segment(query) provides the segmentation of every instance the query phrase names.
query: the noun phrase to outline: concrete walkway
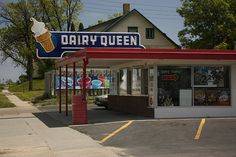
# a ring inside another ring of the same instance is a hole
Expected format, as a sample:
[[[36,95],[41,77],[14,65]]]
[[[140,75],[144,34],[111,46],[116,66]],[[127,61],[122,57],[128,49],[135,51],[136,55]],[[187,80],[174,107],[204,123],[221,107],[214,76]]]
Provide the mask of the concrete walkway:
[[[101,157],[114,157],[118,156],[110,150],[100,145],[89,137],[70,128],[66,127],[49,128],[31,113],[41,112],[37,108],[33,107],[30,103],[22,101],[17,97],[13,95],[6,90],[3,90],[3,92],[8,98],[12,102],[17,106],[15,108],[1,109],[0,110],[0,157]]]

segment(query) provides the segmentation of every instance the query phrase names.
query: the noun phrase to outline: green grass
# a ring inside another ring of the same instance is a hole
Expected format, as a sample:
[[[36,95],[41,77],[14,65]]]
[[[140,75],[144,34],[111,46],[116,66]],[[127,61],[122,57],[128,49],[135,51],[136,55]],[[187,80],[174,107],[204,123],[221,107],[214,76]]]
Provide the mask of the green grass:
[[[44,106],[53,105],[57,105],[58,103],[58,102],[57,98],[53,98],[49,99],[39,100],[34,103],[36,106]]]
[[[28,81],[26,82],[24,82],[20,84],[13,84],[9,86],[9,91],[13,93],[22,100],[25,101],[29,101],[34,102],[37,97],[39,97],[43,96],[44,92],[44,80],[33,80],[33,89],[32,91],[28,91],[28,87],[29,83]]]
[[[1,93],[0,94],[0,108],[6,108],[11,107],[15,107],[15,105],[9,101],[7,97]]]
[[[28,91],[28,87],[29,83],[28,81],[26,82],[24,82],[20,84],[13,84],[9,86],[9,91],[14,92],[26,92]],[[33,80],[33,91],[37,91],[44,90],[44,80]]]
[[[48,98],[48,97],[44,95],[44,80],[33,80],[33,91],[28,91],[28,82],[25,82],[21,84],[14,84],[9,86],[9,90],[22,100],[25,101],[30,101],[36,105],[37,106],[56,105],[58,104],[59,100],[59,98]],[[94,98],[94,96],[88,96],[87,99],[87,103],[89,104],[93,104]],[[72,91],[71,90],[68,94],[68,103],[71,104],[72,95]],[[62,94],[62,104],[65,104],[65,91],[63,91]]]
[[[33,102],[35,98],[36,98],[43,95],[44,93],[44,91],[42,90],[38,90],[40,91],[32,91],[18,92],[14,92],[15,95],[19,98],[24,101],[29,101]]]
[[[0,90],[4,89],[4,87],[5,85],[0,83]]]

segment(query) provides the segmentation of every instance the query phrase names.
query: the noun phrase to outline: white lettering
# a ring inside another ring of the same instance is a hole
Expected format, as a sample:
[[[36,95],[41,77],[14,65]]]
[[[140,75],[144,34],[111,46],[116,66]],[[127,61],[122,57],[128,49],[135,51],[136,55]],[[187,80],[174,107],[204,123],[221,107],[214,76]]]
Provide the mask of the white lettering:
[[[61,44],[63,45],[67,45],[68,43],[68,36],[66,35],[62,35],[61,38]]]
[[[111,45],[115,45],[115,36],[108,36],[109,44]]]
[[[92,43],[92,45],[96,45],[95,44],[97,40],[97,36],[95,35],[93,36],[91,36],[90,39]]]
[[[107,36],[101,36],[101,45],[106,46],[107,46]]]
[[[129,45],[129,41],[130,41],[128,36],[124,36],[124,45]]]
[[[77,44],[80,45],[81,45],[81,36],[79,34],[77,37]]]
[[[76,36],[74,35],[70,35],[70,41],[69,39],[70,43],[69,41],[70,45],[76,45]]]
[[[130,45],[137,45],[137,36],[131,36],[130,43]]]
[[[84,35],[83,37],[82,35],[82,45],[88,45],[89,43],[88,44],[89,40],[89,36],[88,35]]]
[[[90,46],[88,45],[94,46],[97,44],[104,47],[111,46],[119,46],[117,47],[124,46],[135,46],[139,44],[138,41],[138,36],[132,35],[128,35],[122,34],[124,35],[111,34],[99,35],[89,34],[83,35],[85,34],[81,34],[77,35],[61,35],[61,44],[64,45],[69,45],[74,46],[78,45],[85,46]],[[100,37],[100,43],[97,43],[97,41]]]
[[[117,45],[122,45],[122,36],[117,36]]]

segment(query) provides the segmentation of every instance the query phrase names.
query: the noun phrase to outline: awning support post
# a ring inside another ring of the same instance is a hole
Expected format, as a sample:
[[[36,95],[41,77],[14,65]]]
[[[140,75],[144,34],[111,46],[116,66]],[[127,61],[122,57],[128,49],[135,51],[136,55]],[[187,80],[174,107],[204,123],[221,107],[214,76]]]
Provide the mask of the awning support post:
[[[62,84],[61,81],[61,67],[59,67],[59,92],[58,90],[59,94],[59,113],[61,113],[61,109],[62,101],[60,100],[62,100],[61,96],[62,98],[61,84]]]
[[[76,65],[75,61],[73,64],[73,95],[77,94],[76,93],[76,88],[75,90],[76,86],[76,77],[75,79],[76,75],[75,73],[76,73],[75,69]]]
[[[88,63],[88,59],[86,58],[87,59],[83,59],[83,92],[82,90],[83,101],[86,101],[86,67]]]
[[[68,116],[68,65],[66,65],[66,116]]]

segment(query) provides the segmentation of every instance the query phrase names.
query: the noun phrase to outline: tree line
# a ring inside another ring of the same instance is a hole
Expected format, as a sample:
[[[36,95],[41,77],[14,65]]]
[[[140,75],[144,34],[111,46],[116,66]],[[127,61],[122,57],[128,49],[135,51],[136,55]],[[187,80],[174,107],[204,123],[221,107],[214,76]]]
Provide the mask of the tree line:
[[[76,30],[81,29],[82,25],[79,19],[79,14],[82,9],[82,3],[78,0],[18,0],[20,1],[9,3],[0,3],[0,22],[1,26],[0,31],[0,51],[2,51],[2,56],[3,60],[10,58],[13,60],[16,65],[19,65],[26,69],[26,72],[29,83],[29,90],[32,90],[33,85],[32,80],[34,68],[33,69],[34,64],[38,64],[38,72],[43,75],[47,71],[53,69],[54,65],[53,60],[39,60],[36,56],[36,50],[34,41],[31,30],[32,23],[29,18],[33,17],[40,21],[45,21],[48,30],[67,31],[72,31]]]

